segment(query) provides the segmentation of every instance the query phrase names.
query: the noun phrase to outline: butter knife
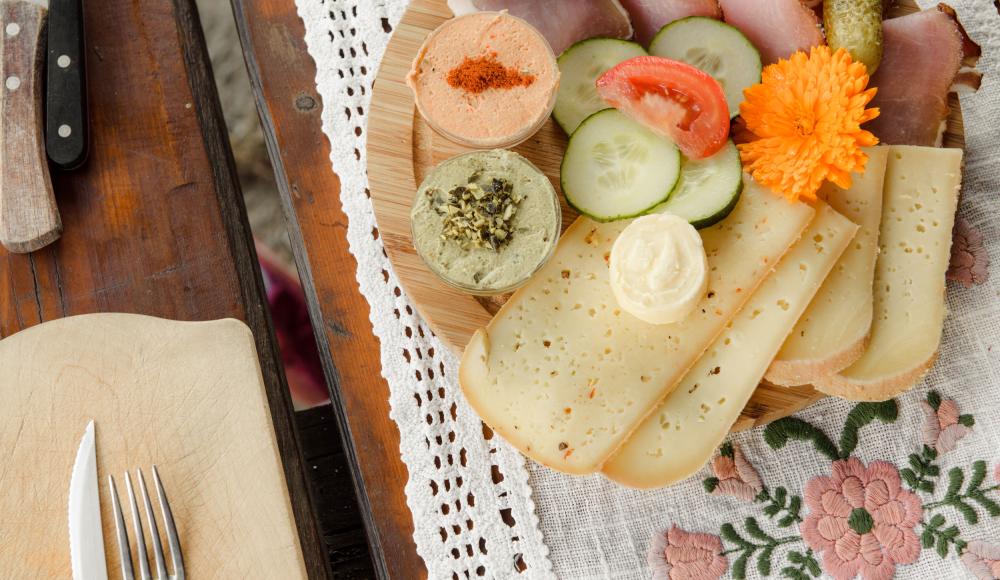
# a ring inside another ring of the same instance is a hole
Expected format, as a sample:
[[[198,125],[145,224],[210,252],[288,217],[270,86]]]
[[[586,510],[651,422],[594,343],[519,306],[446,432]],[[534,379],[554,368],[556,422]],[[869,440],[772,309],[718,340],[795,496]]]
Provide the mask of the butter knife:
[[[68,515],[71,558],[73,580],[107,580],[107,575],[101,518],[97,472],[94,422],[90,421],[80,442],[72,472],[70,484]]]
[[[39,249],[57,240],[63,230],[50,179],[44,142],[42,106],[43,65],[45,58],[45,29],[48,13],[48,0],[0,0],[0,34],[2,38],[0,45],[0,89],[3,93],[0,103],[0,236],[0,242],[13,253],[28,253]]]

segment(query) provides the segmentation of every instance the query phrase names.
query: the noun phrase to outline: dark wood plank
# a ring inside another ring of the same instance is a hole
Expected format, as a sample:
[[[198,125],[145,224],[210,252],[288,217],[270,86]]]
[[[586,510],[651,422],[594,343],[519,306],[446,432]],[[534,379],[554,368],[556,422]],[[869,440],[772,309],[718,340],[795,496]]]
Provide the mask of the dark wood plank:
[[[284,375],[278,363],[276,343],[263,298],[263,288],[198,19],[191,0],[108,0],[85,3],[92,147],[89,162],[78,171],[52,176],[65,226],[64,236],[51,247],[27,256],[12,255],[0,250],[0,334],[7,335],[42,321],[69,315],[106,311],[139,313],[181,320],[205,320],[231,317],[246,321],[254,333],[267,388],[270,407],[308,570],[315,579],[329,576],[307,489]]]
[[[267,144],[285,206],[293,249],[309,305],[334,406],[345,441],[347,458],[353,474],[378,575],[403,578],[422,577],[427,574],[412,541],[413,522],[403,494],[408,472],[399,457],[399,433],[389,417],[388,388],[381,376],[378,342],[372,334],[368,305],[358,291],[354,274],[357,265],[349,252],[346,237],[347,222],[339,201],[339,182],[329,165],[329,144],[321,129],[321,104],[315,88],[315,65],[306,51],[303,26],[292,0],[232,0]]]

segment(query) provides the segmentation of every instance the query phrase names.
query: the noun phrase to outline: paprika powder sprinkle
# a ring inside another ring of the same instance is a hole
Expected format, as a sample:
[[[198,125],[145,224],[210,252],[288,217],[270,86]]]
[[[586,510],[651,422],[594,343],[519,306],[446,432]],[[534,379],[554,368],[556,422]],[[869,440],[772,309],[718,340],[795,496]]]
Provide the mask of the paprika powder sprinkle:
[[[528,87],[535,81],[534,75],[523,74],[512,68],[506,67],[498,61],[496,51],[486,55],[474,58],[466,56],[461,64],[450,71],[447,76],[447,81],[450,86],[474,94],[482,93],[490,89],[510,89],[520,86]]]

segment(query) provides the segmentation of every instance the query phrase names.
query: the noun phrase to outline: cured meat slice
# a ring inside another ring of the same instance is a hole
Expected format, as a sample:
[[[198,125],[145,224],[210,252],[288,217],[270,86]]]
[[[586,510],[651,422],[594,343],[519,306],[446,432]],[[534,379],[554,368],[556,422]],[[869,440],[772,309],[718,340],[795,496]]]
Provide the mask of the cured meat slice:
[[[946,12],[939,10],[929,10],[883,21],[884,47],[881,64],[869,83],[879,89],[871,105],[880,109],[880,116],[865,126],[886,144],[933,146],[938,144],[948,110],[948,94],[962,64],[963,52],[963,35],[957,22]]]
[[[658,31],[665,25],[676,20],[691,16],[700,16],[718,18],[722,16],[717,0],[621,0],[622,4],[629,14],[634,27],[636,40],[647,47]]]
[[[617,38],[630,38],[634,32],[627,13],[618,0],[547,0],[543,2],[536,0],[448,0],[448,6],[456,16],[478,11],[497,11],[504,10],[527,21],[539,30],[549,43],[554,53],[558,55],[575,42],[597,36]]]
[[[771,64],[798,51],[824,44],[824,39],[817,14],[798,0],[719,0],[725,21],[741,30],[760,52],[763,65]]]

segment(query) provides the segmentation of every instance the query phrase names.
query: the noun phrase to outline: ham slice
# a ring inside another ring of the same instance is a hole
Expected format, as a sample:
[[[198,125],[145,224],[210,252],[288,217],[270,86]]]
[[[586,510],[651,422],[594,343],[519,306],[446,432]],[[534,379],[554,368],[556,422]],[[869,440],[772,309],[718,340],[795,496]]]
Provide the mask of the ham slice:
[[[716,18],[721,18],[721,12],[717,0],[621,0],[622,4],[629,14],[635,29],[636,40],[647,47],[658,31],[665,25],[673,21],[690,16],[702,16]]]
[[[760,52],[763,65],[771,64],[798,51],[824,44],[824,38],[820,28],[820,21],[815,12],[797,0],[719,0],[725,21],[741,30]]]
[[[865,126],[886,144],[933,146],[938,144],[944,121],[948,113],[948,94],[962,64],[963,52],[963,36],[957,23],[949,14],[939,10],[928,10],[884,21],[884,50],[881,64],[869,82],[879,90],[870,105],[880,109],[880,116]]]
[[[497,11],[504,10],[527,21],[540,31],[549,43],[554,53],[558,55],[575,42],[597,36],[617,38],[630,38],[634,32],[627,13],[618,0],[448,0],[448,6],[456,16],[478,11]]]

